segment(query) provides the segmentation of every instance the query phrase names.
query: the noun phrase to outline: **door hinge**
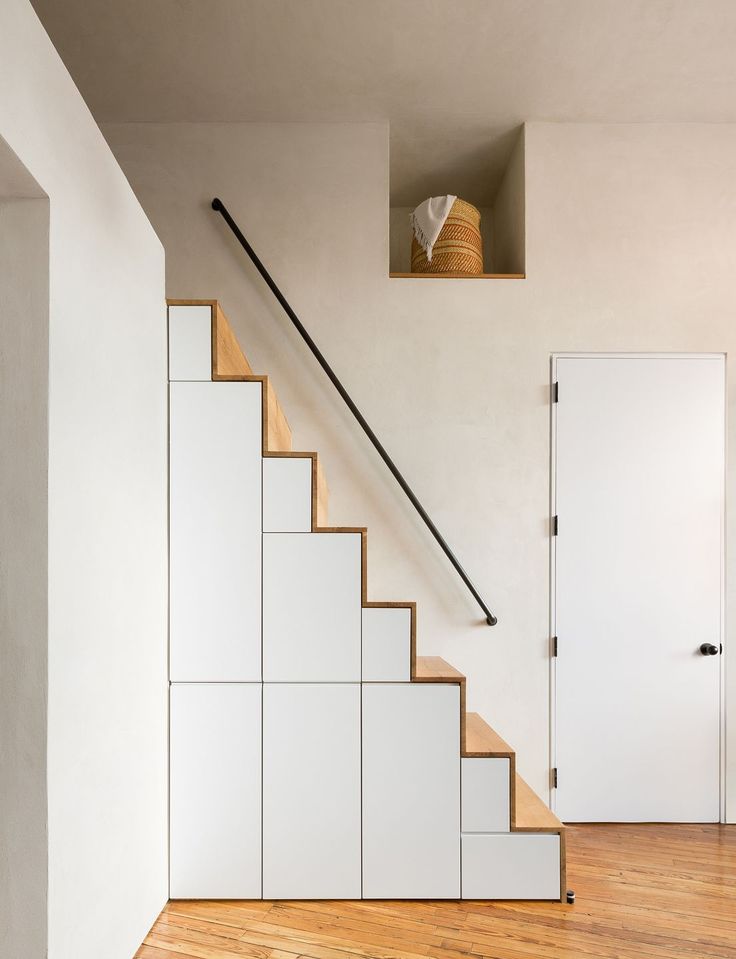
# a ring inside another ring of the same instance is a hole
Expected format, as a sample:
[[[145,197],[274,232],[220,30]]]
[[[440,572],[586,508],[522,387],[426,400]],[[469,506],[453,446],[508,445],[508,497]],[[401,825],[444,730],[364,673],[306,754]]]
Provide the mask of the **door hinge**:
[[[552,640],[552,655],[555,659],[558,655],[558,637],[553,635]]]
[[[552,403],[559,403],[559,384],[557,380],[552,385]]]
[[[552,770],[552,784],[553,788],[558,788],[558,770],[555,766]]]
[[[551,522],[552,532],[552,536],[558,536],[558,516],[554,515]]]

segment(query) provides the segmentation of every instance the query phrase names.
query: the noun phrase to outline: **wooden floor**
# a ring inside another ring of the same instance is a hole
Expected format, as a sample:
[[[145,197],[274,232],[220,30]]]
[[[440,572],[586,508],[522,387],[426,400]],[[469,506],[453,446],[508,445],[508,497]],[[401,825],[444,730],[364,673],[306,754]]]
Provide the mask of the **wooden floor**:
[[[589,959],[645,957],[675,959],[736,958],[736,826],[690,825],[585,825],[568,829],[568,885],[577,893],[574,907],[558,903],[390,902],[169,902],[137,954],[137,959],[234,959],[241,956],[257,959],[353,959],[358,955],[376,959],[493,957],[497,959]]]

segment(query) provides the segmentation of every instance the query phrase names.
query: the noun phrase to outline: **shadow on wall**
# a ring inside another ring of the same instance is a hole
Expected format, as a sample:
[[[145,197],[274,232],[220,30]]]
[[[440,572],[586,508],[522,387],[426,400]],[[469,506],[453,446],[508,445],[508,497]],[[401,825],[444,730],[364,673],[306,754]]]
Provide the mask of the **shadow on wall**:
[[[47,519],[48,426],[49,228],[49,200],[4,140],[0,137],[0,461],[0,539],[4,556],[0,568],[0,825],[0,887],[13,893],[0,896],[0,921],[2,954],[16,956],[47,955],[47,808],[46,761],[48,524]]]

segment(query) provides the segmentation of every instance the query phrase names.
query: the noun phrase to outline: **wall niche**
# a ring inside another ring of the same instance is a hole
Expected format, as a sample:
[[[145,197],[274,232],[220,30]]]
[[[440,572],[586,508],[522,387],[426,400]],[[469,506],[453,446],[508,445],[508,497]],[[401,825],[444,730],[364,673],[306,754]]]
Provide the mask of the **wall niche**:
[[[477,207],[480,212],[484,254],[484,273],[478,276],[459,278],[492,279],[525,279],[525,164],[524,133],[522,127],[517,133],[515,142],[509,154],[498,185],[490,200],[487,194],[479,198],[472,190],[459,190],[458,195]],[[411,250],[412,230],[409,219],[410,212],[427,197],[418,195],[411,205],[391,205],[389,212],[389,275],[393,278],[439,278],[442,274],[411,273]],[[447,274],[444,278],[457,278],[457,275]],[[458,189],[450,183],[449,190]]]

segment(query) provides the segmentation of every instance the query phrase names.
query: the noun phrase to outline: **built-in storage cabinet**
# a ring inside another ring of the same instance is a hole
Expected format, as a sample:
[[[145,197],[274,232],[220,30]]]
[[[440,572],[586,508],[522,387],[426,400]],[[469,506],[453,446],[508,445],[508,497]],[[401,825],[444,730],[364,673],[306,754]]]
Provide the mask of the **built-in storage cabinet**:
[[[274,533],[263,535],[263,679],[267,682],[361,682],[361,558],[362,542],[360,533]]]
[[[259,681],[261,677],[261,384],[241,382],[179,382],[170,384],[170,676],[173,681]]]
[[[312,528],[312,476],[313,462],[311,457],[268,457],[263,459],[263,531],[269,533],[299,533],[310,532]]]
[[[362,677],[364,682],[409,682],[411,678],[411,609],[399,607],[369,607],[362,610]]]
[[[170,306],[168,311],[169,329],[169,381],[210,381],[212,370],[212,305],[188,305],[186,306]]]
[[[323,488],[312,456],[263,456],[263,398],[261,381],[210,381],[213,334],[211,305],[171,306],[170,313],[170,897],[187,899],[558,898],[561,836],[510,832],[513,754],[460,759],[460,675],[417,662],[412,683],[414,626],[412,605],[366,605],[361,531],[313,531],[312,487]],[[488,749],[488,728],[479,751],[499,754],[509,747]]]
[[[462,834],[462,899],[559,899],[561,878],[560,865],[561,848],[559,834],[514,832],[490,834]]]
[[[461,759],[462,832],[508,832],[510,828],[510,760],[506,758],[485,758],[474,757]]]
[[[170,691],[170,898],[242,899],[261,898],[261,684],[172,684]]]
[[[426,684],[379,684],[363,684],[363,898],[458,898],[460,894],[460,691],[458,685]]]
[[[264,684],[263,736],[263,896],[268,899],[356,899],[361,897],[361,847],[360,836],[361,776],[360,684],[303,684]]]

